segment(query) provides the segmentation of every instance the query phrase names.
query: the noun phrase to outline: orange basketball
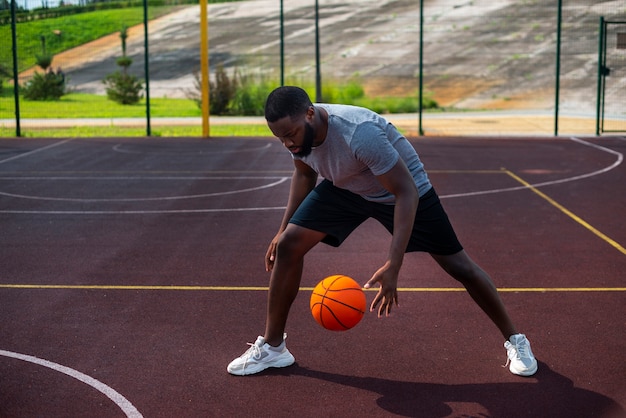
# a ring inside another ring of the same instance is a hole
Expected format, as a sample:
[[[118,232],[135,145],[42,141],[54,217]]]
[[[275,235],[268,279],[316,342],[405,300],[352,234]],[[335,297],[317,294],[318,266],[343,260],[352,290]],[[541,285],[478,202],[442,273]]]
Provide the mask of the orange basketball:
[[[313,317],[320,325],[326,329],[334,331],[344,331],[352,328],[359,323],[365,313],[366,305],[366,296],[360,285],[350,277],[342,275],[334,275],[326,278],[317,284],[312,293],[310,301],[310,306]]]

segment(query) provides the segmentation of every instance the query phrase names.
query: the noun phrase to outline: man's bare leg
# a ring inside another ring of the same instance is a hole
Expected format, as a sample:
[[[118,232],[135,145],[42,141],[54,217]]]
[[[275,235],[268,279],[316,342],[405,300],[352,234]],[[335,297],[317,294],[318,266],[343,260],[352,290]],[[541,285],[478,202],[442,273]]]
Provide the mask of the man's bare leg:
[[[489,275],[483,270],[462,250],[457,254],[445,256],[430,254],[445,271],[458,281],[462,283],[472,298],[487,315],[498,328],[506,340],[517,332],[496,289]]]
[[[277,245],[275,262],[271,274],[268,296],[265,335],[265,340],[269,345],[276,346],[281,345],[290,307],[298,293],[302,275],[304,258],[305,254],[309,251],[324,238],[326,234],[291,224],[290,223],[281,236]]]

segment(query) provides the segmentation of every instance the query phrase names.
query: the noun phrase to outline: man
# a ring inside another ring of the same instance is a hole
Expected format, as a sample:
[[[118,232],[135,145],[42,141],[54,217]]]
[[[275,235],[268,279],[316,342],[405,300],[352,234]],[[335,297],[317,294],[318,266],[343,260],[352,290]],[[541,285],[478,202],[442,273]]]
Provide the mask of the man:
[[[228,364],[227,372],[237,375],[255,374],[270,367],[285,367],[294,363],[294,358],[286,348],[284,332],[289,310],[299,290],[305,254],[320,242],[338,247],[355,228],[372,216],[391,232],[392,237],[387,260],[363,287],[368,288],[378,284],[379,289],[370,306],[371,311],[377,310],[378,316],[389,315],[394,305],[398,303],[397,280],[405,252],[420,251],[428,252],[445,271],[464,285],[470,295],[504,335],[510,372],[528,377],[536,372],[537,364],[526,336],[517,332],[490,278],[464,251],[432,186],[417,153],[409,142],[394,126],[372,111],[352,106],[321,104],[313,105],[305,91],[297,87],[287,86],[278,88],[269,95],[265,107],[265,116],[270,130],[292,154],[295,167],[287,206],[278,232],[271,242],[266,254],[266,270],[271,272],[265,332],[245,353]],[[325,179],[316,187],[319,174]]]

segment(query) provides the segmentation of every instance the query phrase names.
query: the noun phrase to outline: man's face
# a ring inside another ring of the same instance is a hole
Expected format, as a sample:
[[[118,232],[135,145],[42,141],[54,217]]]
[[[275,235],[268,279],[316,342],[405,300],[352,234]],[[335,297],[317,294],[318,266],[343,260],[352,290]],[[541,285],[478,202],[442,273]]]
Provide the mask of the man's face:
[[[268,126],[272,132],[293,155],[300,157],[304,157],[310,154],[312,150],[315,137],[315,129],[305,115],[294,119],[288,116],[273,122],[268,122]]]

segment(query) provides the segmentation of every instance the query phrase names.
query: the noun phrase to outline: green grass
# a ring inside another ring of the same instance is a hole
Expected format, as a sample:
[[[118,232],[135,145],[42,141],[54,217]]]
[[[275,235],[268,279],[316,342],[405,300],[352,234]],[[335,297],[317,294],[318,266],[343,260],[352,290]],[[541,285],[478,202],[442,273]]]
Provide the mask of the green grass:
[[[146,128],[131,128],[111,126],[107,127],[78,126],[71,128],[47,129],[22,129],[22,137],[29,138],[66,138],[123,137],[139,137],[146,136]],[[231,125],[210,125],[210,137],[274,137],[266,124],[235,124]],[[198,126],[156,126],[151,128],[151,136],[158,137],[202,137],[202,128],[199,124]],[[0,138],[5,137],[15,137],[15,129],[0,127]],[[404,132],[401,128],[399,131]]]
[[[56,101],[36,101],[20,100],[20,114],[22,119],[95,119],[138,118],[143,120],[142,125],[146,119],[146,104],[144,99],[137,105],[121,105],[109,100],[105,96],[77,93],[71,93]],[[24,128],[22,124],[21,134],[25,137],[133,137],[146,135],[146,127],[91,126],[87,124],[70,128]],[[192,99],[151,98],[151,118],[172,117],[200,117],[202,113]],[[210,136],[247,136],[273,136],[265,124],[243,124],[221,125],[210,125]],[[202,136],[202,128],[200,124],[189,126],[161,126],[152,118],[151,131],[152,136],[174,137],[187,136],[198,137]],[[0,119],[14,119],[13,97],[6,88],[0,98]],[[403,102],[397,98],[386,100],[376,99],[366,100],[360,105],[368,105],[377,110],[390,110],[392,102]],[[0,137],[11,137],[15,135],[15,128],[0,128]],[[411,99],[407,109],[401,109],[408,112],[415,111],[415,101]]]
[[[41,118],[57,119],[78,118],[126,118],[141,117],[146,118],[146,103],[144,98],[137,105],[122,105],[109,100],[105,96],[77,93],[71,93],[62,97],[57,101],[38,101],[20,100],[20,112],[21,118],[28,119],[32,118],[36,119]],[[150,98],[150,105],[151,117],[196,117],[201,116],[201,112],[193,100],[187,99],[157,98]],[[8,100],[5,96],[3,101]]]
[[[109,100],[104,96],[79,93],[71,93],[62,97],[57,101],[40,101],[20,100],[20,118],[29,119],[47,118],[52,119],[83,118],[101,118],[146,117],[146,103],[144,98],[137,105],[122,105]],[[340,103],[353,104],[366,107],[383,114],[396,113],[412,113],[417,111],[418,105],[417,97],[400,98],[396,97],[360,97],[352,100],[336,101]],[[201,117],[201,111],[192,99],[157,98],[150,98],[150,105],[151,117]],[[10,92],[6,88],[0,99],[0,116],[2,118],[3,108],[14,102]]]
[[[137,137],[146,136],[146,128],[133,128],[110,126],[105,127],[83,126],[72,127],[74,128],[42,129],[22,128],[22,137],[29,138],[43,137],[50,138],[72,138],[105,137]],[[236,124],[232,125],[210,125],[210,137],[272,137],[271,130],[264,124]],[[151,132],[152,136],[161,137],[202,137],[202,128],[198,123],[198,126],[152,126]],[[0,128],[0,137],[11,137],[15,136],[15,128]]]
[[[18,51],[18,71],[21,72],[35,64],[35,54],[42,54],[41,36],[45,36],[46,42],[46,51],[53,55],[97,39],[112,33],[119,32],[123,24],[130,27],[143,22],[143,8],[139,7],[103,10],[54,18],[31,21],[17,24],[16,28]],[[11,25],[0,26],[0,64],[8,69],[12,68]],[[153,19],[172,10],[172,6],[148,7],[148,18]],[[60,31],[60,35],[55,35],[53,31]],[[120,56],[121,54],[121,39],[120,41]]]

